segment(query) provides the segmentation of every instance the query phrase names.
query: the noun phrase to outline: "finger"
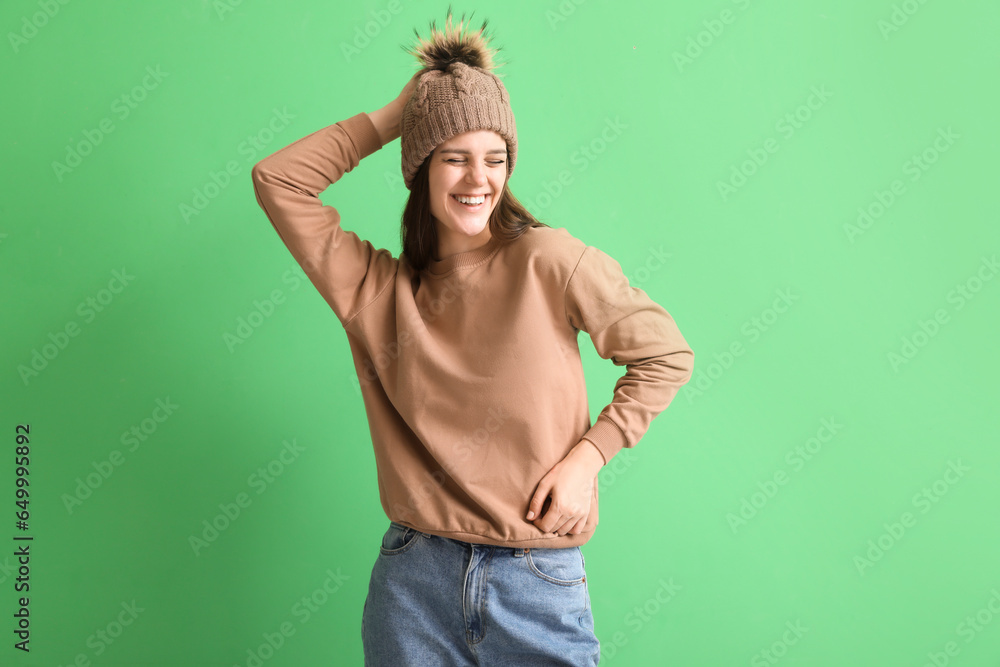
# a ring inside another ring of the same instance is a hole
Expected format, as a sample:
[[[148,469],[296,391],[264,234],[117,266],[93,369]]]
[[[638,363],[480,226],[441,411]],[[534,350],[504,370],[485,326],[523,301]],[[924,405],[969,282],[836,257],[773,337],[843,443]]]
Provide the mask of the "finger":
[[[587,521],[587,515],[578,520],[575,524],[568,532],[571,534],[579,534],[585,530]]]
[[[541,528],[547,532],[561,535],[570,527],[575,523],[577,518],[560,503],[554,499],[542,524]]]
[[[561,512],[557,509],[553,509],[553,505],[551,501],[551,497],[547,497],[537,517],[533,522],[541,531],[548,533],[552,531],[545,527],[553,526],[555,521],[561,516]]]
[[[561,536],[566,535],[577,522],[576,517],[563,515],[561,518],[566,520],[560,520],[560,524],[552,531]]]
[[[527,520],[532,521],[541,515],[542,506],[549,495],[551,488],[551,483],[544,477],[539,483],[529,503],[527,516]]]

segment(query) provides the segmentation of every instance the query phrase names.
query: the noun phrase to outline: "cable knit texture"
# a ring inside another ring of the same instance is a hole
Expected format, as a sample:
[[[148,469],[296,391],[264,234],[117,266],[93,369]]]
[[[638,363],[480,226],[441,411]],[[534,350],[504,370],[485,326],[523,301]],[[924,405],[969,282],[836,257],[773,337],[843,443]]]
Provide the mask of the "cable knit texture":
[[[401,119],[401,165],[406,187],[411,190],[416,171],[435,147],[457,134],[477,130],[493,130],[506,140],[508,155],[508,181],[516,163],[517,144],[516,124],[506,89],[498,77],[491,72],[459,62],[454,62],[445,70],[432,70],[420,75],[415,89],[404,107]]]

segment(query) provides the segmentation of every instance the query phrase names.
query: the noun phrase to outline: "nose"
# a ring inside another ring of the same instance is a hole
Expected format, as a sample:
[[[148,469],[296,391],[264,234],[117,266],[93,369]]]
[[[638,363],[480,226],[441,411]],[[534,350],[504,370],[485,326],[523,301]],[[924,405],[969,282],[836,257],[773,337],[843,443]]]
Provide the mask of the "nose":
[[[466,178],[467,182],[478,185],[487,183],[486,166],[478,161],[470,161],[470,166],[466,174]]]

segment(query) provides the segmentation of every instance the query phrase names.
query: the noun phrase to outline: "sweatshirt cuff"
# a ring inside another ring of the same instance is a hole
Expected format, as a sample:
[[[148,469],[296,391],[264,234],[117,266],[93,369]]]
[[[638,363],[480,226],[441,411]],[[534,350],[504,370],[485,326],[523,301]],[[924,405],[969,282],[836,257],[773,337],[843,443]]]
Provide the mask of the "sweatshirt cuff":
[[[366,112],[361,112],[353,116],[335,123],[343,128],[351,140],[358,154],[359,160],[364,158],[380,149],[382,145],[378,132],[370,118]]]
[[[594,424],[582,437],[596,446],[604,458],[605,464],[627,444],[626,438],[620,429],[612,422],[601,415]]]

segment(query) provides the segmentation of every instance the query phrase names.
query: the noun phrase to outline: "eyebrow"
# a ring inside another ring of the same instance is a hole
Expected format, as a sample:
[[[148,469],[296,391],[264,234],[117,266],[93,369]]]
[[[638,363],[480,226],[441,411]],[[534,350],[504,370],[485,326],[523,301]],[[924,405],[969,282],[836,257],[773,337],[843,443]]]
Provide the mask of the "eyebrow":
[[[443,149],[438,153],[452,153],[468,155],[472,153],[469,150],[449,148],[451,149]],[[487,154],[505,154],[507,153],[506,149],[494,149],[487,151]]]

